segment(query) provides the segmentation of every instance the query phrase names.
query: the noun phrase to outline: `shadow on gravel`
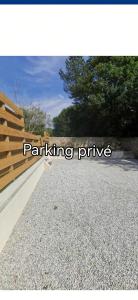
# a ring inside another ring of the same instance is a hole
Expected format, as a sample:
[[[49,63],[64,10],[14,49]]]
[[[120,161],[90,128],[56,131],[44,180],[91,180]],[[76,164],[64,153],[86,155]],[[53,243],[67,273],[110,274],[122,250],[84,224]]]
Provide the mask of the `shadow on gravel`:
[[[121,168],[125,171],[138,171],[138,160],[136,159],[120,159],[104,158],[103,159],[97,158],[89,158],[89,161],[93,161],[92,160],[96,161],[100,164],[103,164],[110,167],[111,166],[117,166]]]
[[[96,161],[97,163],[108,166],[110,167],[115,166],[122,168],[125,171],[138,171],[138,159],[119,158],[115,158],[109,157],[110,158],[101,157],[103,158],[97,157],[82,157],[80,161],[81,162],[82,160],[86,160],[90,162]],[[73,159],[78,159],[77,151],[76,153],[75,151]]]

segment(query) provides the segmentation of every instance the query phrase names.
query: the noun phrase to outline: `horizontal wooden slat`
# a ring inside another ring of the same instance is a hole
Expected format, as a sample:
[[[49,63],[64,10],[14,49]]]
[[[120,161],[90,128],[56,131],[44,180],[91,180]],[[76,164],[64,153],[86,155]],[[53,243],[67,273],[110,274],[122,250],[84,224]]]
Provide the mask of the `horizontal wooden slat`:
[[[8,98],[3,94],[5,93],[0,92],[0,103],[1,101],[4,105],[5,104],[11,108],[17,115],[22,116],[23,116],[23,111],[17,106]]]
[[[12,156],[12,155],[5,158],[0,159],[0,171],[10,166],[20,162],[31,156],[31,153],[26,153],[28,154],[24,156],[23,154],[19,154]]]
[[[23,147],[23,143],[21,142],[7,142],[3,141],[5,142],[0,142],[0,152],[4,152],[9,151],[22,149]]]
[[[4,118],[2,119],[9,121],[7,122],[11,122],[13,124],[20,126],[22,129],[24,126],[24,122],[23,118],[21,119],[19,119],[13,115],[2,108],[0,108],[0,118]]]
[[[17,150],[22,149],[23,149],[23,143],[21,142],[13,142],[9,141],[11,142],[7,142],[3,141],[5,142],[0,142],[0,153],[4,152]],[[36,142],[32,142],[30,143],[34,146],[41,146],[41,145],[40,141]]]
[[[39,156],[35,157],[34,157],[30,160],[26,162],[14,170],[10,171],[9,173],[5,175],[0,178],[0,190],[1,190],[5,187],[11,182],[18,176],[22,173],[32,165],[39,159],[42,157],[37,157]]]
[[[8,127],[4,125],[0,125],[0,135],[8,136],[17,137],[30,139],[34,140],[38,140],[38,139],[37,135],[35,135],[31,133],[22,131]]]

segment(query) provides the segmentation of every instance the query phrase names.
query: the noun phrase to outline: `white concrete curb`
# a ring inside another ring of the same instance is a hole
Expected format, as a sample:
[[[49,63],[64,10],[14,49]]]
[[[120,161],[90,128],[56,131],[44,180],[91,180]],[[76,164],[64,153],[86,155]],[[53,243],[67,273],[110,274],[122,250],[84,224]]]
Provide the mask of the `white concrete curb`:
[[[3,191],[0,194],[0,251],[2,250],[4,246],[12,232],[15,225],[23,211],[37,183],[41,176],[44,171],[44,158],[42,158],[37,162],[30,168],[26,171],[12,183]]]

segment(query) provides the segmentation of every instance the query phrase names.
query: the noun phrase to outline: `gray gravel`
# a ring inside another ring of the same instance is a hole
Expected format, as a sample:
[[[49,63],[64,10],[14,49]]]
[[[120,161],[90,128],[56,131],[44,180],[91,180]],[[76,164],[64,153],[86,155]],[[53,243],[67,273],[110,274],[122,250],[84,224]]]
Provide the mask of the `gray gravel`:
[[[64,159],[54,160],[51,167],[44,172],[32,196],[16,226],[11,237],[0,255],[0,288],[3,289],[137,289],[137,249],[136,245],[138,226],[137,228],[138,177],[138,161],[96,160],[83,159],[81,162],[75,159],[68,161]]]

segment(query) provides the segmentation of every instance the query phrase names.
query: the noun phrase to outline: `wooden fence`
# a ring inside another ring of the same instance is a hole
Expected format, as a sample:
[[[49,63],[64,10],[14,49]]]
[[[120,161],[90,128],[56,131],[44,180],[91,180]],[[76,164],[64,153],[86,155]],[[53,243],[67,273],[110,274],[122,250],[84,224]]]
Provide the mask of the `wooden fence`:
[[[36,146],[40,146],[44,144],[47,140],[47,136],[42,138],[43,137],[27,132],[25,132],[24,125],[23,111],[18,107],[9,99],[2,93],[0,93],[0,191],[27,169],[37,161],[40,157],[36,156],[32,156],[30,152],[25,157],[23,154],[23,143],[28,142]]]

